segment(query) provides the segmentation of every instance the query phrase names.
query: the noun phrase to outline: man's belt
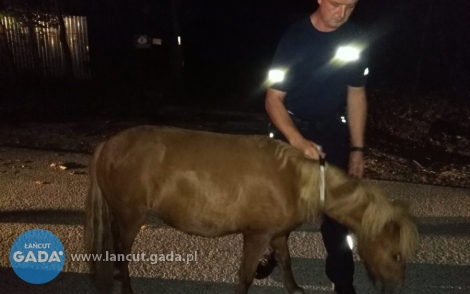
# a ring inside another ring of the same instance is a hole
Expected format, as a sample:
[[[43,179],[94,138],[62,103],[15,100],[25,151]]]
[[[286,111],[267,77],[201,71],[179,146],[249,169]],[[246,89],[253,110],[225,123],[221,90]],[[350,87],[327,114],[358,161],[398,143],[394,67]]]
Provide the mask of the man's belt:
[[[318,119],[304,119],[294,115],[293,113],[289,111],[289,114],[294,124],[299,127],[303,127],[321,129],[325,127],[327,127],[334,123],[341,122],[346,123],[346,117],[343,113],[337,112],[331,115]]]

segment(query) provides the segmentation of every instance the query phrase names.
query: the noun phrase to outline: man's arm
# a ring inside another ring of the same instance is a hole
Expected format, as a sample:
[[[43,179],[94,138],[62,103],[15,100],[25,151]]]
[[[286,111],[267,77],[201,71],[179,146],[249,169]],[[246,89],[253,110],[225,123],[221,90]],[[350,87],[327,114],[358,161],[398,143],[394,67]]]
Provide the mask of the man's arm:
[[[347,113],[351,138],[351,145],[358,147],[364,147],[365,130],[367,114],[367,103],[365,87],[353,87],[349,86],[347,98],[348,109]],[[354,151],[350,153],[349,173],[360,178],[362,178],[364,171],[364,160],[363,153],[359,151]]]
[[[284,105],[285,92],[269,88],[266,95],[265,104],[266,110],[272,122],[286,138],[291,146],[302,151],[306,157],[317,159],[319,158],[319,154],[316,148],[316,144],[304,138],[299,132],[293,123]],[[319,153],[323,156],[324,156],[324,153]]]

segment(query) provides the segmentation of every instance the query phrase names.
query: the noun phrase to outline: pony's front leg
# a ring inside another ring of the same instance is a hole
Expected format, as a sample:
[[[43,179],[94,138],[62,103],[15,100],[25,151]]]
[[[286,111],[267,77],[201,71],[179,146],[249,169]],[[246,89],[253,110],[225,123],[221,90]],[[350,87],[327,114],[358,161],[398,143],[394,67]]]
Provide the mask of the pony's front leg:
[[[275,257],[277,262],[280,266],[283,276],[283,283],[289,294],[301,294],[305,293],[303,289],[298,286],[294,279],[291,267],[291,261],[287,243],[288,235],[284,235],[276,238],[271,241],[271,247],[273,248]]]
[[[266,234],[243,234],[243,255],[241,265],[239,271],[239,282],[235,292],[235,294],[246,294],[253,281],[258,263],[264,251],[270,243],[271,236]]]

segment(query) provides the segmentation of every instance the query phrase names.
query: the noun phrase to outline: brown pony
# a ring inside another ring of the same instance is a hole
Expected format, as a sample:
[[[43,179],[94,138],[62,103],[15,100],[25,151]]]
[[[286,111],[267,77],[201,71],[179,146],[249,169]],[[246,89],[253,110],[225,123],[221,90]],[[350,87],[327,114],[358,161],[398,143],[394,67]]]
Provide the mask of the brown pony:
[[[239,294],[246,293],[253,281],[258,261],[269,244],[275,250],[275,257],[283,273],[283,283],[289,293],[305,293],[294,280],[287,242],[289,233],[305,222],[315,220],[321,213],[325,213],[351,229],[359,239],[358,251],[364,261],[371,279],[382,292],[399,290],[404,284],[405,264],[414,254],[419,234],[405,207],[390,202],[376,189],[349,176],[331,165],[325,167],[326,197],[322,205],[319,194],[319,162],[304,157],[302,153],[283,142],[264,136],[231,135],[178,129],[143,126],[123,131],[97,147],[90,165],[91,186],[86,202],[86,226],[85,235],[87,252],[91,254],[129,254],[135,238],[146,219],[146,212],[153,209],[166,224],[189,234],[210,237],[218,237],[239,232],[243,235],[243,256],[239,273],[239,280],[235,293]],[[110,292],[113,284],[113,268],[119,268],[122,284],[122,293],[132,293],[127,261],[111,262],[111,261],[92,262],[92,269],[98,286],[102,292]]]

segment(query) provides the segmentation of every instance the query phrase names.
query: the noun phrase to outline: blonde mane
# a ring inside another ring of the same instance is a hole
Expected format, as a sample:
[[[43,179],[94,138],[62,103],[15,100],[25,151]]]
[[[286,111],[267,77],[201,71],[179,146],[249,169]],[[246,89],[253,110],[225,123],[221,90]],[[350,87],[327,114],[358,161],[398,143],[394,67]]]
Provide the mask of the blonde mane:
[[[285,168],[289,165],[293,170],[291,171],[298,177],[299,197],[298,206],[304,217],[308,222],[317,219],[319,216],[321,211],[319,195],[320,175],[320,166],[318,161],[306,158],[303,153],[284,142],[280,142],[276,148],[275,156],[277,160],[281,161],[281,169]]]
[[[362,214],[359,232],[355,232],[359,235],[359,241],[362,242],[376,238],[385,229],[387,225],[393,224],[397,225],[400,231],[400,253],[402,258],[406,261],[410,260],[414,255],[416,250],[418,239],[418,232],[406,206],[400,203],[391,202],[380,188],[360,180],[351,177],[335,167],[329,166],[326,179],[327,191],[327,198],[329,207],[339,219],[356,214]]]
[[[418,239],[418,233],[416,227],[409,214],[408,210],[405,206],[392,202],[384,195],[383,191],[375,186],[354,178],[332,165],[326,164],[325,172],[326,192],[325,207],[334,212],[335,217],[341,220],[358,213],[362,215],[358,236],[362,242],[376,238],[389,224],[394,223],[400,228],[400,256],[406,261],[412,259],[416,250]],[[319,197],[320,173],[319,162],[307,158],[299,151],[287,144],[281,143],[276,147],[276,157],[281,163],[281,169],[291,164],[295,168],[295,172],[298,176],[299,186],[299,209],[307,221],[316,220],[324,209],[321,205]]]

